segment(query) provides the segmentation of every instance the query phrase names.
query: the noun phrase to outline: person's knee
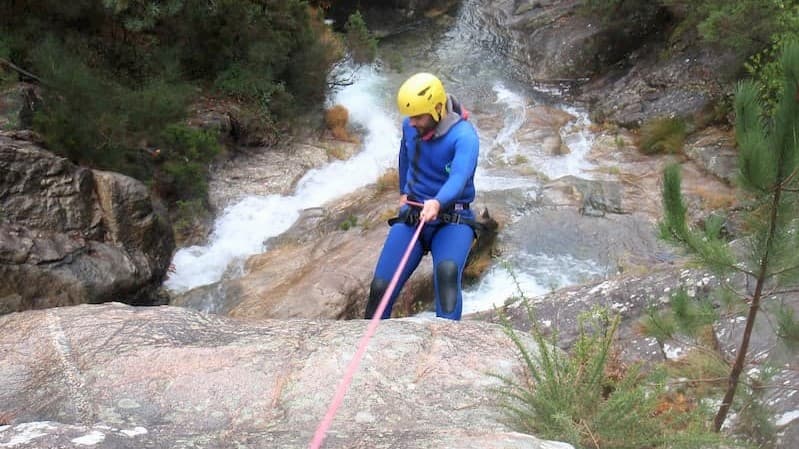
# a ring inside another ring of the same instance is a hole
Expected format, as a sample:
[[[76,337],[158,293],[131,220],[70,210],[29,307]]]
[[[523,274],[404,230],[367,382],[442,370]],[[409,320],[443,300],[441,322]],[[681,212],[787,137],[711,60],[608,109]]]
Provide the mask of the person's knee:
[[[458,280],[459,274],[459,267],[454,261],[446,260],[437,264],[436,269],[436,275],[438,291],[438,295],[442,311],[446,314],[451,314],[456,309],[459,293],[459,284]]]
[[[372,281],[368,300],[365,312],[365,318],[370,319],[373,317],[379,305],[381,300],[389,286],[389,281],[378,277],[375,277]]]

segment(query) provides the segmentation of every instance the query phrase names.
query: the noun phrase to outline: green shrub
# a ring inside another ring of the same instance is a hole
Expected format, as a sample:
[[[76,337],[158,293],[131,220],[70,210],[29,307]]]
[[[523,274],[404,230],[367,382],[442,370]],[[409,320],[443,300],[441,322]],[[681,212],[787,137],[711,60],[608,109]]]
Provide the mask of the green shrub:
[[[51,86],[43,91],[43,107],[34,115],[34,128],[43,136],[51,150],[64,156],[75,162],[112,170],[117,169],[123,160],[126,120],[123,107],[118,107],[114,102],[121,97],[121,88],[94,71],[73,54],[69,52],[54,37],[46,40],[32,52],[33,67]]]
[[[17,75],[11,68],[6,66],[2,61],[0,61],[0,90],[9,85],[17,79]],[[0,60],[8,61],[10,54],[10,49],[7,40],[4,36],[0,35]]]
[[[285,85],[277,83],[260,73],[257,73],[250,68],[239,64],[234,64],[218,74],[214,84],[217,89],[227,96],[235,98],[239,100],[253,103],[257,105],[261,111],[268,113],[274,96],[279,95],[289,95],[285,93]]]
[[[135,164],[140,163],[136,153],[142,151],[141,142],[158,135],[166,124],[176,122],[184,118],[187,101],[190,91],[188,85],[174,82],[161,78],[154,78],[142,85],[132,88],[117,83],[101,70],[91,68],[53,38],[45,41],[31,53],[34,68],[48,83],[48,88],[43,91],[44,99],[42,107],[34,118],[34,129],[41,133],[51,150],[79,163],[134,175],[141,174]]]
[[[156,178],[156,189],[164,198],[177,200],[206,199],[207,193],[208,165],[220,151],[221,147],[214,132],[194,129],[181,125],[169,125],[160,136],[160,147],[159,157],[164,159]]]
[[[212,219],[211,214],[207,208],[203,199],[195,199],[185,201],[177,200],[172,220],[174,233],[178,243],[185,242],[191,243],[202,239],[205,227],[204,223]]]
[[[645,154],[655,154],[659,153],[676,154],[682,151],[687,130],[686,124],[684,120],[680,118],[657,118],[644,123],[640,130],[640,136],[639,149]]]
[[[375,59],[377,52],[377,40],[373,38],[367,27],[366,23],[361,14],[357,9],[356,11],[350,15],[346,24],[345,23],[346,39],[347,46],[350,50],[353,61],[359,64],[370,63]]]
[[[105,105],[91,105],[84,114],[77,108],[60,111],[58,117],[86,121],[85,127],[63,151],[71,154],[87,152],[85,142],[97,147],[96,136],[112,137],[115,147],[127,147],[120,137],[128,138],[125,131],[146,116],[127,117],[123,111],[130,110],[128,92],[144,95],[154,83],[170,88],[149,90],[184,95],[186,85],[217,87],[220,93],[254,105],[260,116],[289,117],[323,101],[327,85],[327,72],[341,54],[341,42],[323,22],[318,9],[311,8],[304,0],[220,0],[210,3],[204,0],[126,1],[121,0],[58,2],[51,0],[21,0],[0,5],[0,28],[9,57],[18,65],[35,71],[45,82],[45,87],[60,91],[50,93],[51,98],[67,102],[96,97],[100,91]],[[42,48],[55,46],[44,41],[55,41],[70,52],[62,56],[50,50],[51,57],[43,57]],[[64,143],[69,136],[50,128],[45,137]],[[117,124],[114,129],[90,130],[95,117],[103,117],[99,125]],[[151,123],[172,124],[157,109]],[[51,116],[47,128],[58,127],[60,121]],[[63,84],[71,88],[64,97]],[[107,153],[108,144],[104,142],[102,153]],[[100,159],[99,152],[88,159]],[[61,65],[67,58],[73,63]]]
[[[339,229],[343,231],[346,231],[351,229],[357,226],[357,220],[358,222],[357,216],[351,214],[343,221],[339,224]]]
[[[799,349],[799,321],[795,315],[794,310],[785,305],[782,305],[779,310],[777,315],[778,321],[778,334],[790,349],[794,350]]]
[[[780,58],[784,51],[785,46],[792,42],[799,41],[799,6],[794,11],[794,15],[782,17],[784,21],[792,23],[786,32],[776,33],[771,37],[771,43],[768,47],[754,55],[744,64],[746,71],[757,83],[761,91],[764,111],[768,115],[773,115],[776,111],[776,107],[779,99],[782,95],[784,69]]]
[[[698,22],[697,29],[704,40],[711,43],[717,43],[734,50],[741,55],[748,56],[762,49],[763,45],[768,42],[773,34],[780,31],[779,23],[783,14],[790,8],[784,8],[784,0],[702,0],[694,3],[694,16]]]
[[[662,370],[646,376],[637,366],[624,369],[611,366],[611,348],[620,319],[611,319],[601,310],[579,317],[579,334],[568,354],[556,349],[557,337],[547,340],[534,323],[531,333],[539,351],[533,354],[506,320],[504,328],[520,352],[527,374],[526,380],[520,383],[512,379],[499,377],[505,386],[499,391],[504,399],[502,405],[518,430],[545,438],[568,442],[578,448],[612,448],[616,449],[665,448],[702,448],[719,441],[720,437],[706,428],[707,417],[703,408],[695,403],[673,408],[669,398],[674,394],[666,389]],[[531,324],[536,322],[531,307],[525,300]]]

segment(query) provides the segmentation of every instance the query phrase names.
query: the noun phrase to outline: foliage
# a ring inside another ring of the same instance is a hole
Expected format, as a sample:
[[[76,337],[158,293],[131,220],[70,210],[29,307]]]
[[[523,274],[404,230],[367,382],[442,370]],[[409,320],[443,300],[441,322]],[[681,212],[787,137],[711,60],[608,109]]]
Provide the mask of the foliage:
[[[101,73],[92,70],[59,42],[52,38],[45,41],[32,52],[31,58],[40,69],[39,73],[57,88],[45,89],[43,106],[34,118],[34,126],[44,137],[51,149],[77,162],[107,169],[113,169],[137,176],[137,144],[148,136],[159,132],[164,123],[174,122],[183,116],[188,92],[188,86],[171,83],[161,78],[155,78],[135,89],[118,84]]]
[[[666,5],[677,5],[684,8],[688,11],[686,20],[687,24],[696,28],[703,40],[732,50],[739,55],[747,59],[742,68],[760,84],[768,112],[773,114],[782,84],[782,71],[780,57],[783,46],[793,40],[799,39],[799,0],[703,0],[699,1],[665,0]]]
[[[682,151],[686,133],[686,124],[684,119],[675,117],[661,117],[649,121],[643,124],[640,130],[640,139],[639,148],[645,154],[654,154],[659,153],[676,154]]]
[[[358,220],[356,215],[350,214],[348,217],[339,224],[339,229],[343,231],[345,231],[349,230],[353,228],[358,225],[357,224]]]
[[[193,199],[184,201],[180,200],[176,201],[176,207],[172,219],[174,232],[179,243],[196,241],[203,237],[202,232],[204,229],[203,223],[212,218],[210,213],[202,199]]]
[[[705,0],[703,14],[706,18],[697,26],[702,36],[707,41],[721,44],[749,58],[744,65],[745,71],[758,82],[763,92],[763,98],[768,112],[773,113],[780,94],[783,70],[781,66],[780,57],[783,47],[791,41],[799,39],[799,2],[795,0],[740,0],[733,2],[716,0],[712,1]]]
[[[774,381],[773,377],[776,372],[773,368],[767,365],[762,365],[747,374],[747,382],[741,384],[735,403],[735,408],[738,412],[735,418],[735,429],[741,441],[755,447],[765,449],[778,447],[777,442],[779,440],[777,427],[773,421],[774,411],[769,405],[770,388],[766,387]]]
[[[680,168],[678,164],[671,164],[665,168],[662,196],[665,214],[664,218],[660,225],[660,237],[666,240],[682,244],[696,255],[699,260],[706,264],[717,273],[727,273],[734,264],[735,260],[731,251],[721,233],[723,218],[716,215],[711,216],[705,221],[704,226],[701,230],[691,230],[686,221],[687,208],[684,204],[680,190],[681,181]]]
[[[170,125],[163,132],[160,137],[161,150],[158,157],[163,159],[156,174],[156,189],[164,198],[176,200],[204,199],[207,194],[207,176],[208,166],[212,159],[219,153],[221,148],[217,140],[217,136],[214,132],[193,129],[182,125]]]
[[[8,44],[4,36],[0,35],[0,89],[1,89],[13,81],[17,79],[17,75],[9,68],[5,66],[2,62],[2,60],[8,60],[10,55],[9,54],[10,52]]]
[[[703,330],[712,325],[719,317],[718,313],[711,302],[707,300],[693,300],[683,288],[670,297],[670,308],[661,312],[650,311],[647,315],[644,328],[649,330],[646,334],[654,337],[661,341],[675,338],[678,333],[696,339],[700,338]]]
[[[799,255],[795,250],[799,236],[798,205],[797,196],[799,181],[796,176],[799,165],[799,105],[796,100],[799,83],[799,43],[784,46],[782,61],[784,80],[781,97],[771,118],[765,113],[755,82],[746,81],[739,84],[735,98],[736,124],[736,138],[739,148],[739,183],[746,193],[747,207],[742,211],[746,234],[739,239],[745,246],[745,251],[735,253],[720,235],[721,219],[706,219],[704,229],[697,229],[688,225],[686,219],[686,208],[681,198],[679,167],[673,164],[665,170],[663,192],[664,218],[661,224],[661,235],[680,244],[695,255],[697,262],[712,268],[724,279],[729,279],[728,274],[735,273],[746,278],[746,284],[753,287],[736,289],[734,285],[723,286],[733,291],[749,305],[742,339],[729,374],[729,383],[714,421],[714,430],[719,431],[731,408],[748,353],[751,334],[763,300],[769,297],[781,297],[781,287],[795,287],[799,280]]]
[[[380,194],[389,191],[399,191],[399,177],[397,169],[389,169],[379,177],[376,183],[375,192],[376,194]]]
[[[210,96],[232,99],[242,107],[241,123],[251,120],[273,131],[275,118],[289,118],[315,104],[321,104],[327,86],[326,73],[341,53],[341,43],[324,23],[317,9],[310,8],[305,0],[102,0],[78,0],[67,2],[51,0],[22,0],[0,3],[0,55],[42,79],[43,106],[34,119],[34,129],[40,133],[50,149],[82,164],[121,172],[148,181],[154,176],[154,186],[172,200],[204,196],[208,157],[218,151],[173,126],[185,122],[188,104],[200,93],[213,89]],[[155,145],[164,151],[157,157],[151,157]]]
[[[377,52],[377,41],[370,33],[360,11],[357,10],[350,15],[345,26],[347,47],[349,48],[353,61],[359,64],[370,63],[375,59]]]
[[[599,310],[579,317],[579,334],[569,353],[564,353],[555,347],[557,336],[548,342],[534,324],[531,334],[537,345],[537,354],[529,348],[521,337],[506,320],[503,327],[521,354],[528,376],[522,383],[501,376],[504,387],[500,392],[504,398],[503,406],[520,431],[536,434],[544,438],[565,441],[579,448],[693,448],[700,448],[719,439],[703,426],[703,409],[695,403],[678,408],[668,405],[668,394],[661,371],[646,377],[639,367],[623,369],[611,369],[611,350],[620,318],[610,318],[606,312]],[[536,323],[531,306],[525,301],[531,323]]]
[[[799,349],[799,320],[796,318],[794,310],[785,305],[781,306],[777,314],[778,336],[793,350]]]
[[[692,1],[684,0],[662,0],[663,4],[684,11],[684,19],[687,25],[694,27],[705,41],[719,44],[735,50],[744,55],[751,54],[763,45],[775,29],[776,18],[780,15],[785,0],[696,0]]]

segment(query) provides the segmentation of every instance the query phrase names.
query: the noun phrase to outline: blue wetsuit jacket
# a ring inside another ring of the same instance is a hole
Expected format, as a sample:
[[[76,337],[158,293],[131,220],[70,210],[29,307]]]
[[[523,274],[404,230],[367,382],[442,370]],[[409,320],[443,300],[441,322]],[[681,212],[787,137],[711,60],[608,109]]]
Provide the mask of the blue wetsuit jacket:
[[[448,96],[447,113],[429,136],[420,136],[415,128],[411,126],[408,118],[404,119],[402,127],[403,131],[399,154],[399,191],[420,202],[433,198],[439,201],[442,212],[450,209],[456,204],[469,204],[475,199],[474,174],[477,164],[479,148],[479,139],[473,126],[461,115],[468,116],[453,97]]]

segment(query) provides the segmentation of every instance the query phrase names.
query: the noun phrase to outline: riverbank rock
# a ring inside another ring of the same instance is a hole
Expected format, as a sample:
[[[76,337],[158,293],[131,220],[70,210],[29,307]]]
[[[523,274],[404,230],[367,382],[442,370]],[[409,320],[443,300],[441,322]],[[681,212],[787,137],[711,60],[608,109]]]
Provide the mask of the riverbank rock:
[[[34,141],[30,133],[0,133],[0,313],[48,307],[119,300],[132,303],[154,303],[155,292],[167,271],[174,246],[171,228],[164,214],[156,208],[145,185],[131,178],[115,173],[85,169],[47,151]]]
[[[636,20],[610,23],[602,21],[598,15],[583,12],[583,2],[572,0],[526,1],[494,0],[476,5],[475,20],[482,32],[475,36],[483,43],[504,52],[509,58],[522,64],[524,68],[519,70],[520,75],[532,82],[555,82],[567,80],[574,82],[600,74],[638,47],[662,26],[656,8],[641,8]]]
[[[21,449],[89,444],[97,448],[226,448],[235,447],[306,448],[369,322],[365,321],[293,320],[245,322],[172,307],[136,308],[115,303],[33,311],[0,317],[0,353],[5,361],[0,367],[0,400],[10,425],[0,426],[0,444]],[[495,374],[521,380],[522,366],[512,342],[498,325],[476,322],[456,322],[434,319],[405,319],[382,321],[356,374],[325,441],[325,448],[496,449],[571,448],[563,443],[547,442],[512,431],[503,422],[495,389],[501,385]],[[534,353],[535,347],[531,339],[522,339]]]
[[[308,171],[336,160],[349,158],[360,148],[360,144],[328,138],[311,136],[304,136],[296,142],[285,142],[274,147],[241,147],[229,158],[215,165],[209,183],[209,201],[212,208],[219,215],[225,207],[251,195],[264,196],[273,194],[282,195],[290,195],[295,189],[298,182]]]
[[[612,71],[595,78],[579,88],[579,98],[589,104],[595,121],[610,121],[626,127],[635,128],[652,119],[666,117],[678,117],[703,127],[709,122],[725,120],[715,109],[723,98],[731,89],[733,77],[729,72],[735,65],[733,56],[717,49],[693,47],[672,51],[668,58],[660,58],[658,49],[647,47],[631,53],[625,69]]]
[[[588,104],[595,122],[611,121],[633,129],[654,118],[678,116],[704,125],[715,120],[723,120],[715,106],[731,89],[740,62],[732,52],[698,44],[699,38],[688,33],[676,41],[667,39],[676,19],[673,10],[643,5],[627,17],[604,19],[598,14],[587,12],[583,2],[572,0],[556,0],[529,2],[500,0],[480,3],[471,12],[475,39],[488,47],[497,49],[513,61],[513,71],[517,77],[534,85],[566,87],[578,100]]]

